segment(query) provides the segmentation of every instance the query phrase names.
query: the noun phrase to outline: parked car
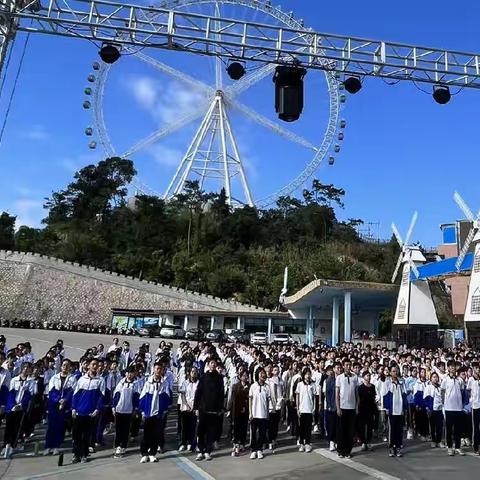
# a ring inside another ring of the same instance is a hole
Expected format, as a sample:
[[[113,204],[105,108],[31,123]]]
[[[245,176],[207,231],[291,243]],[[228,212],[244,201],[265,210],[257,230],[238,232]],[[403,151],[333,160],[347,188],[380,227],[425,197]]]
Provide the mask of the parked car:
[[[250,336],[245,330],[239,329],[233,329],[227,336],[228,340],[231,342],[244,341],[248,341],[250,340]]]
[[[147,337],[152,338],[160,336],[160,329],[158,326],[154,325],[148,325],[150,326],[145,326],[138,329],[138,335],[141,337]]]
[[[200,341],[204,339],[205,337],[205,333],[202,329],[196,328],[191,328],[186,331],[185,338],[189,340],[193,340]]]
[[[185,338],[186,333],[184,329],[182,327],[174,325],[169,325],[167,326],[163,326],[160,330],[160,336],[164,338],[174,338],[172,339],[181,338]]]
[[[293,343],[293,339],[290,334],[286,333],[276,333],[278,334],[274,334],[272,339],[272,343],[281,344],[289,344]]]
[[[268,338],[266,333],[264,332],[255,332],[251,337],[251,341],[253,344],[260,345],[266,345],[268,342]]]
[[[226,335],[223,331],[218,329],[214,329],[206,333],[205,338],[210,341],[213,342],[221,342],[227,339]]]

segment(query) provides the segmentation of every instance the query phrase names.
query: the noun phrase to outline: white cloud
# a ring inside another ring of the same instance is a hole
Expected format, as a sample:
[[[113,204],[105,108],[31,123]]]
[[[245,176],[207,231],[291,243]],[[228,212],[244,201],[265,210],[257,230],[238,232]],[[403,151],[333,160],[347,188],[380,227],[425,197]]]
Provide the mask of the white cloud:
[[[184,154],[180,149],[169,147],[162,144],[155,144],[150,150],[151,154],[159,165],[169,167],[174,167],[178,166]]]
[[[41,220],[44,216],[43,207],[43,202],[26,198],[24,198],[15,201],[12,206],[12,214],[17,215],[16,224],[17,230],[20,226],[25,225],[32,227],[39,227],[41,224]]]
[[[50,134],[43,125],[36,124],[25,130],[21,132],[21,137],[28,140],[35,141],[40,141],[40,142],[49,140],[51,138]]]

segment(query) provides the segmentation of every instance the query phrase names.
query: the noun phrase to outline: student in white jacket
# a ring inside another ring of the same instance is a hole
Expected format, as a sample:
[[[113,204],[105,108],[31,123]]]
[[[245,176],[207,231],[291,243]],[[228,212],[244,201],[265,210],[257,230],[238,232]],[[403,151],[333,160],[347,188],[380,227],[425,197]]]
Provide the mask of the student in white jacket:
[[[313,416],[315,409],[315,398],[317,395],[316,383],[311,380],[311,370],[307,368],[302,371],[302,380],[297,384],[296,391],[297,406],[299,417],[299,422],[300,426],[299,430],[300,438],[299,437],[300,442],[299,451],[309,453],[312,451],[311,442],[311,435],[313,420]]]

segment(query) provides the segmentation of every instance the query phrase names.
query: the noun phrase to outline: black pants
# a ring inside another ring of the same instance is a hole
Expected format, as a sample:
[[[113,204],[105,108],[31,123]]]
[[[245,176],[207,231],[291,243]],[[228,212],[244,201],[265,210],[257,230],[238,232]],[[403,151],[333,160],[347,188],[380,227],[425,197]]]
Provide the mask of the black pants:
[[[438,444],[441,442],[443,434],[443,428],[444,424],[443,417],[443,413],[441,410],[437,410],[431,412],[429,420],[430,426],[430,430],[431,438],[432,442]]]
[[[476,453],[479,449],[480,441],[480,408],[478,409],[472,409],[472,415],[473,443],[473,448]]]
[[[115,437],[114,446],[116,447],[127,448],[129,436],[131,419],[132,419],[132,414],[126,414],[116,413],[115,418]]]
[[[460,449],[461,443],[463,413],[463,411],[445,411],[446,423],[446,440],[448,448],[453,448],[454,443],[456,449]]]
[[[158,448],[160,444],[160,439],[162,432],[163,421],[162,417],[158,416],[152,416],[154,417],[145,418],[143,436],[140,447],[142,457],[143,456],[155,456],[157,452]]]
[[[268,437],[269,443],[271,443],[277,440],[279,427],[280,415],[280,411],[276,411],[274,412],[270,412],[269,414],[268,431]]]
[[[89,416],[79,416],[77,415],[73,422],[72,437],[73,443],[73,447],[72,449],[74,457],[80,458],[88,456],[90,443],[94,433],[95,419]]]
[[[142,416],[140,412],[136,412],[138,413],[133,414],[131,422],[130,435],[134,438],[138,436],[141,424],[142,418]]]
[[[161,417],[160,418],[160,424],[159,441],[159,445],[163,450],[165,443],[165,429],[167,424],[167,420],[168,412]]]
[[[180,415],[181,417],[181,445],[187,446],[188,445],[193,445],[195,440],[195,432],[196,428],[197,418],[194,412],[190,411],[182,411]]]
[[[357,418],[358,432],[359,438],[362,444],[367,444],[371,443],[374,421],[374,411],[360,411]]]
[[[337,416],[335,411],[325,410],[325,426],[327,433],[327,440],[330,442],[336,442],[337,434],[336,435],[337,429]]]
[[[389,448],[393,448],[395,449],[402,448],[403,444],[403,433],[404,419],[404,415],[394,415],[390,414],[388,418],[389,420]]]
[[[15,448],[20,437],[23,424],[24,420],[24,411],[12,411],[6,414],[6,423],[4,437],[4,445],[10,445]]]
[[[462,411],[463,416],[462,425],[462,438],[471,439],[472,437],[472,414],[464,411],[463,413]]]
[[[252,452],[259,451],[263,450],[263,445],[267,442],[267,437],[268,419],[261,419],[255,418],[251,420],[251,443],[250,447]]]
[[[221,438],[223,431],[224,415],[223,413],[217,416],[217,422],[216,420],[217,425],[216,430],[215,441],[219,442]]]
[[[421,408],[420,409],[416,408],[415,411],[415,423],[416,431],[417,435],[419,435],[423,437],[427,437],[428,435],[428,418],[425,409]]]
[[[297,438],[298,436],[299,425],[298,420],[298,416],[296,407],[294,403],[290,401],[287,405],[288,415],[288,421],[291,428],[291,436]]]
[[[311,444],[311,433],[313,417],[312,413],[300,413],[300,422],[299,437],[301,445],[307,445]]]
[[[240,445],[245,446],[247,442],[248,423],[249,419],[248,418],[248,414],[244,414],[242,415],[238,415],[233,418],[233,443],[236,445]]]
[[[197,431],[198,439],[198,446],[200,453],[211,453],[213,448],[213,443],[215,442],[218,428],[217,424],[218,420],[218,415],[214,413],[199,412],[198,433]]]
[[[353,447],[353,440],[355,431],[356,419],[356,411],[352,409],[342,409],[342,415],[337,417],[338,418],[337,433],[337,452],[341,455],[350,455]]]

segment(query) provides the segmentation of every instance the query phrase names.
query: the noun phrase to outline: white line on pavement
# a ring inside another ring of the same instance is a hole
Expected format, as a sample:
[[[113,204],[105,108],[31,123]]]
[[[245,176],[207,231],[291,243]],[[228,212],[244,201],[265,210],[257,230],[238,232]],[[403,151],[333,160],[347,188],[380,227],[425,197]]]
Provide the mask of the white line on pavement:
[[[186,473],[194,480],[215,480],[215,478],[213,477],[198,466],[198,465],[187,458],[182,456],[179,453],[179,455],[172,458],[172,459],[177,465],[180,468]]]
[[[340,458],[335,452],[331,452],[328,450],[323,448],[314,450],[314,452],[321,455],[326,458],[331,460],[362,473],[366,474],[373,478],[380,480],[401,480],[397,477],[395,477],[378,470],[367,466],[353,460],[344,458]]]

